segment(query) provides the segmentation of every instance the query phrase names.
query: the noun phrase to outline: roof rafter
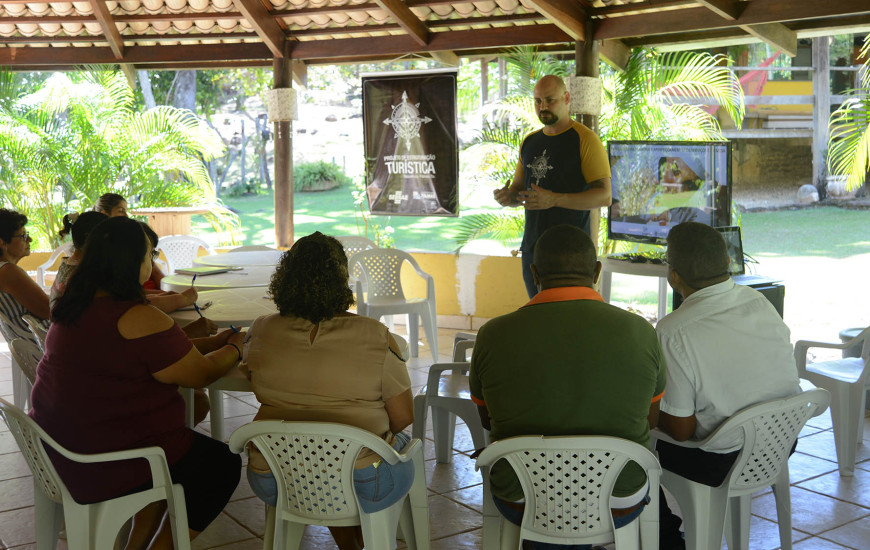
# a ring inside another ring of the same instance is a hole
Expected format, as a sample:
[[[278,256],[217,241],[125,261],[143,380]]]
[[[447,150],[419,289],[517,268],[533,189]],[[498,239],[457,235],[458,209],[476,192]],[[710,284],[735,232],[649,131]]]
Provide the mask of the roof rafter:
[[[260,0],[232,0],[235,6],[244,17],[254,28],[257,33],[276,58],[284,58],[284,44],[287,38],[284,30],[272,16]]]
[[[714,12],[724,19],[732,21],[737,20],[745,7],[745,2],[743,3],[736,0],[696,0],[698,3]]]
[[[540,13],[544,14],[549,21],[556,25],[575,40],[580,41],[585,40],[585,24],[588,17],[586,13],[582,8],[579,3],[573,0],[526,0],[528,4]]]
[[[425,46],[429,42],[430,34],[428,27],[411,11],[409,7],[400,0],[375,0],[375,2],[395,20],[408,34],[411,38],[421,46]]]
[[[791,58],[797,56],[797,33],[780,23],[769,23],[767,24],[752,25],[740,26],[743,30],[769,44],[773,47],[780,50]]]

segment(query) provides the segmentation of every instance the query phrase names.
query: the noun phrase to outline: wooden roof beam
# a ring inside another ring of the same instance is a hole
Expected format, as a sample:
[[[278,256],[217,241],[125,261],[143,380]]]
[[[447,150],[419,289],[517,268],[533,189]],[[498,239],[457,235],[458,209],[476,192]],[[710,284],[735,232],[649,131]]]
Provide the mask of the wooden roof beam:
[[[116,59],[120,61],[124,58],[124,43],[122,38],[104,0],[89,0],[95,16]]]
[[[284,58],[284,45],[286,41],[286,33],[279,23],[275,20],[260,0],[232,0],[235,6],[244,17],[253,27],[256,32],[266,45],[272,52],[276,58]]]
[[[609,65],[620,72],[624,71],[627,65],[631,50],[622,40],[603,40],[599,48],[599,56]]]
[[[571,0],[527,0],[527,3],[538,12],[546,16],[549,21],[554,24],[576,41],[585,41],[585,24],[587,19],[587,15],[578,2]]]
[[[737,20],[740,16],[746,3],[733,0],[695,0],[701,5],[709,9],[721,17],[727,20],[733,21]]]
[[[771,23],[767,24],[740,26],[741,28],[750,34],[769,44],[774,48],[780,50],[791,58],[797,56],[797,34],[781,23]]]
[[[410,9],[407,5],[400,0],[375,0],[375,2],[395,20],[408,34],[418,45],[423,46],[428,44],[430,37],[430,32],[428,28]]]
[[[452,51],[433,51],[429,53],[433,59],[444,65],[454,67],[458,67],[460,64],[460,60],[459,56]]]

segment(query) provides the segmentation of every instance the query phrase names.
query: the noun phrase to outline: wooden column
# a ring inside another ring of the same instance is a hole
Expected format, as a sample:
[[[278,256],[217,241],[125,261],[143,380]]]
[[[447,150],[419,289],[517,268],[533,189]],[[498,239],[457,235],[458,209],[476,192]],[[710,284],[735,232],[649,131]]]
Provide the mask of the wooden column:
[[[813,110],[813,141],[812,145],[813,161],[813,184],[819,187],[826,185],[823,177],[826,172],[824,153],[828,146],[830,109],[830,52],[829,54],[831,37],[812,38],[813,94],[815,98]]]
[[[585,24],[585,34],[586,40],[575,42],[575,67],[577,76],[599,77],[599,43],[592,39],[593,33],[593,26],[591,21],[587,20]],[[600,209],[592,209],[590,213],[590,234],[597,247],[600,224]],[[597,134],[599,133],[598,115],[577,115],[576,119]]]
[[[292,121],[275,121],[274,126],[274,194],[276,245],[280,247],[288,247],[292,245],[294,240],[293,227],[293,168],[292,145]],[[273,74],[274,88],[288,88],[292,87],[290,48],[289,42],[285,44],[285,54],[283,58],[273,58]]]
[[[489,62],[488,58],[483,58],[480,60],[481,70],[480,76],[481,84],[481,106],[485,105],[489,100],[488,93],[489,81],[488,74]]]

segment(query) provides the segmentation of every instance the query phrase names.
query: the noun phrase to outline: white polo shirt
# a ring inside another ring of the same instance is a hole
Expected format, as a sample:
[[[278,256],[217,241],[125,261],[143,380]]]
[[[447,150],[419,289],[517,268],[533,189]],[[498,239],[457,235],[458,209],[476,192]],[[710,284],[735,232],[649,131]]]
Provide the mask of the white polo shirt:
[[[734,413],[750,405],[773,399],[789,397],[801,392],[788,328],[768,300],[759,292],[749,287],[738,285],[729,280],[700,290],[690,295],[679,308],[660,321],[656,329],[667,363],[667,384],[660,410],[675,417],[697,416],[697,425],[693,439],[703,439]],[[739,449],[742,436],[736,434],[723,444],[703,450],[724,453]]]

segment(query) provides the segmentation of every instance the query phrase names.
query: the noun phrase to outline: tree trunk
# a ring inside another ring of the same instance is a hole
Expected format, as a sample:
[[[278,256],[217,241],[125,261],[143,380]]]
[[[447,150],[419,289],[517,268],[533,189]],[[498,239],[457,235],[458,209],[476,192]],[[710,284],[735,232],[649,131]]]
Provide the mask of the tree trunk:
[[[141,88],[146,108],[149,109],[156,107],[156,104],[153,93],[149,74],[147,70],[138,70],[137,72],[140,88]]]
[[[172,98],[172,105],[178,108],[189,110],[196,113],[196,70],[183,70],[176,73],[174,92]]]

